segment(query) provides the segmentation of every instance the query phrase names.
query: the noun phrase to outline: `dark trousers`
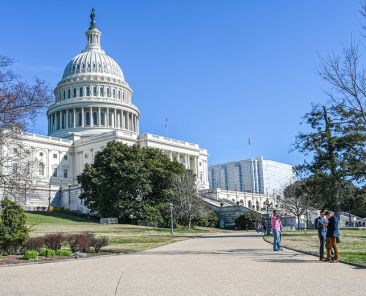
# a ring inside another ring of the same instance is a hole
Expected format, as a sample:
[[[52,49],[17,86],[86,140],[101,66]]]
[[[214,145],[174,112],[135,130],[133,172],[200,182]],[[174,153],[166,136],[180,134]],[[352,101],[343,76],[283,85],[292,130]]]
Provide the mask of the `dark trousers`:
[[[323,259],[324,257],[324,249],[326,240],[326,236],[325,234],[323,235],[322,233],[318,233],[319,237],[320,245],[319,251],[320,259]]]

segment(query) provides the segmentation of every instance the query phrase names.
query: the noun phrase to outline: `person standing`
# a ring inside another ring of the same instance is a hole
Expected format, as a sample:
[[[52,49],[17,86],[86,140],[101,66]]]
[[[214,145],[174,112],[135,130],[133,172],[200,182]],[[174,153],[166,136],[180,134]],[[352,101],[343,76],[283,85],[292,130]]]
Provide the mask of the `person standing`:
[[[327,227],[326,238],[326,243],[325,248],[326,246],[327,256],[326,261],[328,261],[334,263],[338,263],[339,257],[339,253],[337,245],[337,239],[339,239],[339,235],[338,220],[334,215],[333,212],[327,211],[324,213],[328,220],[328,223],[324,225]],[[335,259],[331,260],[331,248],[333,249],[334,253],[334,258]]]
[[[319,260],[322,261],[324,260],[324,248],[326,239],[327,229],[326,224],[327,226],[328,220],[325,216],[325,210],[321,210],[319,215],[320,216],[316,218],[314,223],[315,227],[318,231],[319,240],[320,242],[319,255]]]
[[[281,228],[282,226],[281,221],[281,217],[278,215],[276,210],[273,210],[271,221],[271,223],[273,235],[274,240],[273,241],[273,250],[276,251],[280,251],[281,249]]]

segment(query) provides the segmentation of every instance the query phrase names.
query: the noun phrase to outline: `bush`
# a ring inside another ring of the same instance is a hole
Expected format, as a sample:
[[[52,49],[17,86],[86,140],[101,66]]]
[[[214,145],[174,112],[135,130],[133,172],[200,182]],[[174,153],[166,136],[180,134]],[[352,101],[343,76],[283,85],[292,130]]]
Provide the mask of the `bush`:
[[[219,214],[216,212],[212,210],[208,210],[202,218],[195,223],[197,225],[207,227],[218,227],[219,221]]]
[[[51,249],[45,248],[41,248],[39,251],[39,255],[42,256],[46,257],[50,256],[54,256],[56,255],[56,251],[55,251]]]
[[[99,253],[100,249],[103,247],[108,245],[109,243],[108,238],[106,237],[99,237],[101,238],[96,238],[92,239],[91,244],[91,245],[94,249],[96,253]]]
[[[56,256],[60,256],[69,257],[73,256],[73,254],[70,250],[66,249],[59,249],[61,250],[57,250],[55,254]]]
[[[7,254],[16,252],[29,238],[29,230],[26,226],[26,218],[23,209],[18,205],[14,202],[7,198],[6,198],[1,201],[0,206],[0,211],[2,214],[0,217],[0,253],[5,253]]]
[[[254,211],[248,211],[238,217],[235,221],[236,229],[243,230],[255,230],[256,228],[256,224],[262,220],[261,214]]]
[[[65,238],[63,234],[61,233],[51,233],[53,234],[48,234],[44,236],[44,240],[46,247],[51,249],[55,251],[60,250],[63,245],[65,242]]]
[[[23,257],[25,258],[23,259],[30,260],[37,260],[38,258],[39,253],[35,250],[29,250],[25,252]]]
[[[84,252],[89,252],[90,248],[92,245],[92,243],[95,238],[94,234],[90,233],[82,233],[80,234],[72,234],[67,237],[67,241],[70,247],[71,251],[75,253],[75,252],[79,251]]]
[[[24,244],[23,248],[26,250],[35,250],[39,251],[40,249],[44,247],[45,244],[44,237],[33,237],[35,238],[31,238]]]

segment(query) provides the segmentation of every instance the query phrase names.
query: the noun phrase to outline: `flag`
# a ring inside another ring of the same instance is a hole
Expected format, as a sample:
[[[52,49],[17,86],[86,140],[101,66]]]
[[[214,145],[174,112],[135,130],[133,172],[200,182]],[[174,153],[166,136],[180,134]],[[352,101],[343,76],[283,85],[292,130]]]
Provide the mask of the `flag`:
[[[252,139],[248,138],[248,145],[251,145],[251,140]]]
[[[166,116],[165,123],[165,128],[168,128],[168,118]]]

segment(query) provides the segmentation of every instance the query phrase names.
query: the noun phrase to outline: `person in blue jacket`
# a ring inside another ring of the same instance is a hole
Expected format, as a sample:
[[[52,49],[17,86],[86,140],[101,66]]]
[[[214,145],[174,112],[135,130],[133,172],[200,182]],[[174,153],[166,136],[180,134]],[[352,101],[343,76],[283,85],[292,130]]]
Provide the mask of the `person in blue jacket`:
[[[325,210],[321,210],[319,215],[320,216],[316,218],[314,223],[315,227],[318,231],[319,240],[320,242],[319,255],[319,260],[322,261],[324,260],[324,248],[326,240],[327,228],[328,219],[325,216]]]

